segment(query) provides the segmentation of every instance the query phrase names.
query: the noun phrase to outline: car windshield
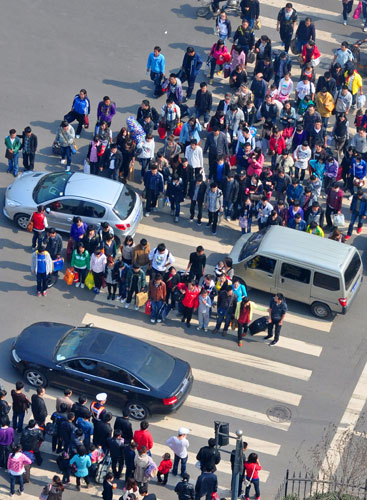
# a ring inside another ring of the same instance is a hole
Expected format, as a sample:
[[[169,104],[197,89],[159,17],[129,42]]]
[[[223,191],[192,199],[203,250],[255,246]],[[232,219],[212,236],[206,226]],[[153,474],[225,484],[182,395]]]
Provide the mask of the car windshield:
[[[64,196],[66,185],[72,174],[71,172],[65,172],[52,173],[42,177],[36,186],[33,192],[33,197],[34,201],[38,204],[42,204],[59,197]]]
[[[353,257],[346,270],[344,274],[345,282],[345,289],[348,290],[353,283],[356,276],[360,268],[361,264],[361,260],[359,255],[357,251]]]
[[[270,227],[271,226],[269,226],[256,233],[255,233],[247,240],[243,246],[239,255],[238,261],[240,262],[256,253],[264,236],[266,232]]]
[[[149,352],[143,364],[137,372],[136,376],[144,381],[148,382],[153,388],[158,389],[164,385],[172,374],[175,364],[174,358],[166,353],[152,348]]]
[[[90,333],[91,329],[87,327],[83,328],[76,328],[68,332],[59,342],[56,347],[54,356],[57,362],[62,361],[76,356],[79,354],[80,348],[84,340]]]
[[[136,197],[136,193],[128,186],[124,185],[122,190],[113,210],[116,215],[122,220],[127,219],[134,209]]]

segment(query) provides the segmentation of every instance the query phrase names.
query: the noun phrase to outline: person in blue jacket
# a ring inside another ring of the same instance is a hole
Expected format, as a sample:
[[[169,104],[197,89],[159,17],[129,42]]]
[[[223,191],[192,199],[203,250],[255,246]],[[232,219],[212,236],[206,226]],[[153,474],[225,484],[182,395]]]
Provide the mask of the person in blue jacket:
[[[195,50],[194,48],[190,46],[187,49],[183,59],[181,75],[180,74],[181,83],[188,81],[188,87],[186,93],[186,98],[183,99],[183,103],[190,98],[192,94],[194,87],[196,78],[202,66],[203,62],[199,54]]]
[[[70,123],[77,119],[78,125],[75,137],[80,138],[81,131],[83,127],[88,129],[89,123],[88,115],[90,114],[90,101],[87,96],[87,92],[85,89],[81,89],[79,93],[75,95],[72,105],[72,108],[70,112],[64,116],[64,120],[68,121]]]
[[[350,208],[351,214],[351,220],[349,225],[347,234],[345,238],[346,240],[350,238],[353,231],[354,223],[358,219],[357,233],[360,234],[362,230],[362,226],[367,216],[367,200],[364,194],[362,189],[358,189],[357,193],[353,195],[353,196]]]
[[[162,93],[161,86],[161,82],[163,77],[165,73],[165,58],[163,54],[161,54],[161,49],[159,46],[155,46],[152,52],[149,54],[147,64],[147,72],[150,73],[150,77],[154,84],[154,92],[153,97],[159,97]]]
[[[183,200],[183,182],[179,175],[175,173],[169,179],[167,185],[167,196],[169,199],[171,207],[171,215],[176,218],[174,220],[176,224],[179,220],[180,209],[180,205]]]
[[[295,200],[300,200],[300,198],[303,193],[303,188],[300,184],[298,179],[295,177],[292,178],[292,183],[288,185],[286,192],[287,200],[288,204],[291,205],[293,204]]]
[[[306,231],[307,225],[307,224],[302,218],[301,214],[299,213],[298,213],[289,221],[288,226],[290,228],[295,229],[301,231]]]
[[[150,168],[150,170],[146,172],[144,178],[144,182],[146,194],[146,207],[145,216],[148,217],[151,210],[155,211],[158,198],[159,194],[163,192],[164,188],[164,183],[163,176],[158,170],[157,164],[153,163]]]

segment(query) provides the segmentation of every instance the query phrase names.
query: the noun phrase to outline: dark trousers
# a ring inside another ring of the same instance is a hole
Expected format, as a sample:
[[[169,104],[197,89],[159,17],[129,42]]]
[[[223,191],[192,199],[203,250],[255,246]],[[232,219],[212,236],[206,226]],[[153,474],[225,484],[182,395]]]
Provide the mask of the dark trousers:
[[[36,274],[37,284],[37,292],[41,292],[41,293],[47,290],[47,274],[45,273],[38,273]]]
[[[229,324],[232,318],[232,313],[229,313],[225,310],[218,309],[218,313],[217,320],[215,328],[219,331],[222,323],[224,319],[224,326],[223,331],[225,332],[229,329]]]
[[[6,469],[7,467],[8,456],[11,450],[11,447],[9,446],[4,445],[0,445],[0,467],[2,467]]]
[[[14,411],[13,410],[12,424],[14,431],[22,432],[23,428],[23,424],[25,413],[18,413]]]
[[[130,304],[132,300],[132,298],[134,294],[138,293],[138,291],[137,287],[133,287],[129,289],[127,295],[126,303]]]
[[[109,296],[111,293],[114,297],[115,296],[117,288],[117,284],[111,284],[107,283],[107,288]]]
[[[102,281],[103,273],[97,273],[93,271],[93,275],[94,279],[95,287],[96,288],[99,290],[102,286]]]
[[[218,218],[219,211],[213,212],[208,211],[208,217],[209,221],[208,223],[212,225],[212,232],[215,233],[217,228]]]
[[[248,324],[246,323],[238,323],[238,342],[240,342],[242,341],[242,337],[245,336],[248,330]]]
[[[98,175],[99,171],[99,162],[90,162],[90,173],[94,175]]]
[[[352,234],[353,230],[354,224],[358,218],[358,228],[361,228],[365,219],[363,219],[363,216],[358,213],[360,212],[353,211],[351,215],[351,219],[350,224],[348,228],[348,233],[346,233],[350,236]]]
[[[121,475],[123,469],[124,463],[124,458],[111,458],[112,464],[112,471],[115,477],[115,478],[119,478]]]
[[[174,458],[174,462],[172,472],[173,475],[177,475],[178,471],[179,463],[181,460],[181,477],[186,471],[186,466],[188,458],[189,457],[181,458],[175,454]]]
[[[275,320],[271,319],[271,322],[268,323],[268,333],[269,337],[273,337],[273,330],[275,326],[275,336],[274,341],[277,342],[278,342],[280,334],[281,326],[279,323],[280,320]]]
[[[180,213],[180,202],[176,202],[174,199],[170,199],[170,203],[171,211],[173,211],[175,216],[175,217],[179,217]]]
[[[80,136],[82,128],[84,124],[85,119],[85,115],[83,114],[76,113],[73,109],[68,115],[67,118],[69,122],[70,123],[75,120],[77,120],[78,124],[75,134]]]
[[[23,151],[23,163],[25,170],[33,170],[34,168],[35,153],[27,153]]]
[[[298,180],[298,178],[302,181],[303,181],[305,176],[306,170],[307,169],[301,169],[297,167],[295,167],[295,176]]]
[[[65,159],[66,156],[67,164],[65,165],[70,166],[71,164],[71,150],[70,146],[61,146],[61,155],[62,159]]]
[[[291,40],[293,35],[293,30],[291,31],[287,30],[283,30],[281,26],[280,29],[280,37],[281,39],[284,44],[285,52],[289,53],[288,52],[290,47]]]
[[[134,469],[130,467],[126,466],[125,476],[125,480],[126,482],[129,478],[133,477],[134,471]]]
[[[159,97],[160,96],[162,92],[161,87],[162,73],[158,73],[151,71],[150,73],[150,77],[151,79],[154,83],[154,95],[155,97]]]
[[[22,473],[21,475],[14,476],[16,475],[9,474],[10,484],[10,491],[13,496],[15,492],[15,483],[17,478],[19,481],[19,490],[22,492],[24,489],[23,477]]]
[[[217,161],[217,153],[213,154],[209,152],[208,160],[209,166],[209,179],[213,179],[216,171]]]
[[[190,206],[190,218],[193,219],[195,215],[195,211],[196,205],[198,210],[197,219],[198,222],[201,222],[202,216],[202,210],[203,202],[195,201],[197,200],[192,200]]]
[[[141,165],[141,178],[143,181],[146,171],[149,170],[151,162],[151,158],[139,158],[139,161]]]
[[[42,243],[44,235],[44,231],[37,231],[33,229],[32,244],[32,248],[34,248]]]
[[[253,485],[255,489],[255,492],[256,498],[260,498],[260,491],[259,484],[259,480],[258,478],[256,479],[251,479],[251,482]],[[249,498],[249,494],[251,487],[251,483],[250,485],[250,486],[247,486],[245,492],[245,498]],[[250,480],[250,476],[246,479]]]
[[[87,275],[88,270],[86,268],[82,269],[76,267],[73,269],[77,272],[78,272],[79,277],[79,281],[80,283],[84,283]]]
[[[353,4],[353,0],[352,0],[347,3],[341,5],[343,5],[343,9],[342,13],[343,17],[343,21],[347,21],[348,17],[348,14],[350,14],[352,10]]]
[[[168,480],[168,477],[169,473],[163,474],[162,473],[158,471],[157,474],[157,476],[158,482],[163,484],[164,486],[167,482]],[[162,481],[162,477],[163,475],[163,479]]]
[[[194,88],[196,77],[197,76],[193,76],[185,71],[184,74],[184,75],[181,79],[181,83],[184,83],[187,79],[188,85],[187,91],[186,94],[188,100],[191,96]]]
[[[213,79],[216,66],[216,59],[213,57],[212,56],[210,63],[210,78]]]
[[[182,305],[182,310],[183,318],[181,319],[186,320],[186,321],[189,326],[192,318],[193,311],[193,308],[190,308]]]
[[[107,169],[108,174],[108,178],[112,179],[117,181],[119,177],[119,170],[115,168],[113,169]]]
[[[62,439],[61,437],[56,435],[57,436],[52,436],[52,451],[58,453],[60,453],[62,449]]]
[[[90,482],[89,477],[88,475],[81,478],[82,477],[76,477],[76,485],[80,487],[81,481],[81,479],[83,479],[88,486]]]
[[[146,212],[150,212],[152,208],[155,208],[157,203],[158,195],[155,191],[148,189],[146,191]]]
[[[328,206],[327,205],[325,214],[328,227],[329,226],[333,226],[331,218],[331,214],[335,214],[337,211],[334,209]]]
[[[176,302],[173,294],[171,289],[167,287],[166,302],[168,304],[169,304],[169,300],[171,297],[171,305],[170,303],[171,309],[175,309]]]

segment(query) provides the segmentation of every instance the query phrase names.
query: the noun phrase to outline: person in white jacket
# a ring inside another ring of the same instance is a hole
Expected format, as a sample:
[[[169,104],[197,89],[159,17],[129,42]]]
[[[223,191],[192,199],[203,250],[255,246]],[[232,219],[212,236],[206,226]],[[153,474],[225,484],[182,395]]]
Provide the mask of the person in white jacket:
[[[193,177],[196,178],[197,175],[202,174],[205,181],[204,165],[203,160],[203,152],[201,146],[198,145],[196,139],[191,139],[190,145],[186,147],[185,152],[185,157],[188,161],[189,164],[192,168],[194,173]]]
[[[178,430],[178,435],[170,437],[166,442],[166,445],[171,448],[174,453],[174,462],[172,471],[172,475],[176,476],[178,473],[178,469],[179,463],[181,460],[181,477],[186,471],[186,465],[188,457],[188,452],[189,442],[186,437],[190,430],[181,426]]]
[[[143,181],[146,171],[149,170],[151,161],[154,157],[155,149],[155,142],[152,134],[147,134],[144,140],[140,144],[138,148],[140,151],[137,158],[141,164],[141,178]]]
[[[293,154],[294,158],[295,170],[295,177],[300,178],[301,181],[303,181],[305,176],[306,170],[308,167],[309,162],[311,158],[312,153],[307,140],[300,145],[296,148]]]
[[[265,226],[269,216],[270,216],[272,209],[273,211],[273,207],[272,205],[268,200],[266,196],[263,196],[261,200],[257,203],[256,208],[256,210],[258,214],[258,223],[260,231]]]
[[[106,254],[102,253],[102,249],[97,247],[91,257],[90,264],[90,268],[93,274],[94,280],[95,285],[93,289],[94,293],[98,294],[102,285],[102,278],[105,271],[107,260]]]

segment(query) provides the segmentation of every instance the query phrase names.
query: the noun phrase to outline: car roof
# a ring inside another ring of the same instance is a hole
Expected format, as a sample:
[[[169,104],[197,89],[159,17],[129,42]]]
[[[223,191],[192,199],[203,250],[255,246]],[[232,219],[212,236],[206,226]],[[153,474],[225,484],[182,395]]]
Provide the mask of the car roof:
[[[355,252],[355,247],[301,231],[281,226],[271,226],[262,239],[259,250],[261,253],[265,252],[275,257],[283,258],[286,255],[293,259],[301,262],[307,266],[317,266],[334,272],[338,269],[342,269],[351,256]]]
[[[74,196],[80,198],[84,198],[101,202],[108,205],[114,205],[121,192],[124,185],[115,181],[99,176],[90,175],[78,172],[71,175],[66,185],[64,196]]]

